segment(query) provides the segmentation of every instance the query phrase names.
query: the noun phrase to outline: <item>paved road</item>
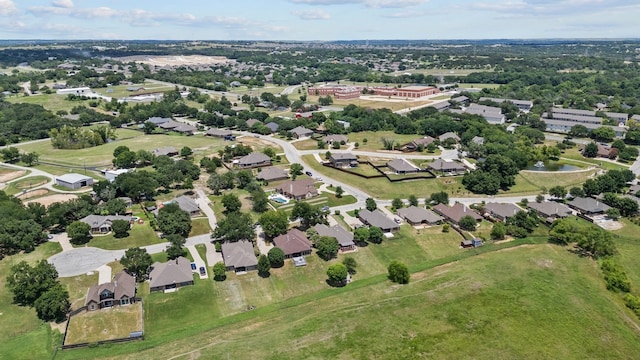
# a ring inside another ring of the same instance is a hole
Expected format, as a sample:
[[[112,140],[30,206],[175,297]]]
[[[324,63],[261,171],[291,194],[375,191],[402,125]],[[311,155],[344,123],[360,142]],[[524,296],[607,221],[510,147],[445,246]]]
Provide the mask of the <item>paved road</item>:
[[[296,89],[297,88],[301,86],[302,85],[292,85],[294,86],[289,86],[284,89],[281,93],[281,95],[289,95],[293,93]]]

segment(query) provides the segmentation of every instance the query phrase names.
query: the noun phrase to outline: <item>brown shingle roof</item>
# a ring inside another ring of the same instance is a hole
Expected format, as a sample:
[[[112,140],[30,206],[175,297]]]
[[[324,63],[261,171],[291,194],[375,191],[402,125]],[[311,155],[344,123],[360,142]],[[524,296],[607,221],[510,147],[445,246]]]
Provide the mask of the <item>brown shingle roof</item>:
[[[285,234],[279,236],[273,239],[275,246],[283,250],[286,256],[304,252],[311,251],[311,243],[308,239],[305,233],[297,229],[291,229]]]
[[[150,288],[161,287],[168,285],[183,283],[193,281],[193,274],[191,268],[190,261],[184,257],[178,257],[177,259],[162,263],[157,262],[151,266],[153,267],[149,275]]]
[[[300,180],[295,180],[287,181],[276,187],[276,190],[287,195],[290,195],[294,197],[298,197],[305,196],[308,192],[315,196],[318,192],[314,185],[314,179],[302,179]]]
[[[439,204],[433,207],[433,210],[437,213],[457,223],[458,223],[461,218],[465,216],[470,216],[477,220],[477,221],[482,220],[482,217],[478,214],[470,209],[465,205],[461,203],[457,203],[450,207],[444,204]]]

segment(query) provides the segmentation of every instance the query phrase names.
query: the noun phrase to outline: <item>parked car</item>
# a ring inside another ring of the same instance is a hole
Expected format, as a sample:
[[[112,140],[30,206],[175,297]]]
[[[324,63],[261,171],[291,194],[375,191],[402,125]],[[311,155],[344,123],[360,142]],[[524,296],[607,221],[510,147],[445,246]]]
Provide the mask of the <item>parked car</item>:
[[[191,268],[194,272],[197,268],[195,263],[191,263]]]
[[[206,275],[206,271],[205,267],[200,267],[199,270],[201,276],[205,276]]]
[[[312,174],[312,172],[308,171],[307,172],[306,170],[305,174],[310,177],[314,176]]]
[[[324,212],[329,212],[330,209],[329,206],[324,206],[320,209]]]

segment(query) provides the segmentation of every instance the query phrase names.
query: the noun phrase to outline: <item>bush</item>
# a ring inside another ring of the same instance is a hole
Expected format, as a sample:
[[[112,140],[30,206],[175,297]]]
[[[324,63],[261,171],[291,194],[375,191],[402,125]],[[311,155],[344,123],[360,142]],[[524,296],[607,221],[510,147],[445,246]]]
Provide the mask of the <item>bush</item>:
[[[278,268],[278,267],[282,267],[284,264],[285,255],[283,250],[277,247],[275,247],[268,251],[267,256],[271,265],[271,267]]]
[[[224,281],[226,278],[226,265],[222,262],[218,262],[213,266],[214,280],[219,281]]]
[[[345,283],[343,282],[347,279],[348,271],[347,267],[341,263],[337,263],[330,266],[327,271],[328,282],[333,285],[340,285]]]
[[[403,284],[409,284],[410,276],[408,268],[406,265],[395,260],[392,261],[388,267],[388,278],[392,281],[396,283]]]
[[[628,279],[626,274],[620,266],[614,260],[610,259],[606,259],[602,261],[600,268],[603,272],[604,277],[606,284],[608,290],[613,291],[629,292],[631,285]]]

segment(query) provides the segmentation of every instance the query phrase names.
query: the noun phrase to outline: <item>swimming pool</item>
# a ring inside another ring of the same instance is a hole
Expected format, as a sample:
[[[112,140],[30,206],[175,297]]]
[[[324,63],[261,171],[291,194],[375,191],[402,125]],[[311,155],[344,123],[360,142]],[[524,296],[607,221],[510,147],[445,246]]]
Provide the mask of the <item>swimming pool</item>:
[[[290,201],[287,198],[279,194],[274,194],[269,197],[271,200],[280,204],[286,204]]]

